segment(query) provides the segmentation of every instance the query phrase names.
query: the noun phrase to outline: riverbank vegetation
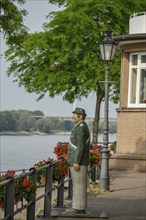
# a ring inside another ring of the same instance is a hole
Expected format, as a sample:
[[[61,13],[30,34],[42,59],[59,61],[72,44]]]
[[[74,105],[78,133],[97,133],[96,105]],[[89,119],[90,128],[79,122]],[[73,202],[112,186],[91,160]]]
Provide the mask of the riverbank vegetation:
[[[41,132],[41,133],[45,133],[49,134],[61,132],[70,132],[72,129],[74,125],[73,125],[72,121],[60,119],[59,117],[46,117],[43,112],[38,110],[34,111],[24,110],[13,110],[9,111],[1,111],[0,114],[0,132],[8,135],[11,130],[11,135],[13,131],[14,132],[18,134],[26,134],[33,133],[37,134]],[[109,122],[109,132],[112,133],[116,133],[116,122]],[[100,121],[99,125],[99,129],[98,132],[101,133],[103,132],[103,121]],[[93,122],[89,121],[88,123],[87,121],[90,131],[91,133],[92,131]],[[20,132],[23,131],[23,133]]]

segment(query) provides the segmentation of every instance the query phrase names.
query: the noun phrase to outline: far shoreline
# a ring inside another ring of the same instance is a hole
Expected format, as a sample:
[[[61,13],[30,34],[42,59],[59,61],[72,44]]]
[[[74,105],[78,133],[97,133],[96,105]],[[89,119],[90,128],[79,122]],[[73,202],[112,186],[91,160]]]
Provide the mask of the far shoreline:
[[[38,135],[42,136],[51,135],[70,135],[70,132],[56,132],[46,133],[35,131],[34,132],[20,131],[15,132],[11,131],[2,131],[4,132],[0,132],[0,136],[27,136]]]

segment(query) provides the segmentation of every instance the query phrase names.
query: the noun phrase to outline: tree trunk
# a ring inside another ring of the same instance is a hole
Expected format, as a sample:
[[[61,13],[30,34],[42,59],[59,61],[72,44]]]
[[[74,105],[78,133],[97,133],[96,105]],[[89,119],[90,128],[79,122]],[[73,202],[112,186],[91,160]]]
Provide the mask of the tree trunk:
[[[100,90],[102,89],[98,86],[96,94],[96,102],[95,115],[93,123],[93,127],[92,134],[93,134],[92,138],[92,142],[93,144],[97,144],[98,142],[98,129],[99,125],[100,113],[100,109],[102,100],[104,96],[104,92]]]

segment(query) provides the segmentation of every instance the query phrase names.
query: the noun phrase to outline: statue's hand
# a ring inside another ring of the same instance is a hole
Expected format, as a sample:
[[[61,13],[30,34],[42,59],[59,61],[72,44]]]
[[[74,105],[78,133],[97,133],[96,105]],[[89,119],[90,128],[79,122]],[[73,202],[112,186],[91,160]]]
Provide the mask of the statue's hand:
[[[79,172],[80,170],[80,165],[76,163],[73,165],[75,171]]]

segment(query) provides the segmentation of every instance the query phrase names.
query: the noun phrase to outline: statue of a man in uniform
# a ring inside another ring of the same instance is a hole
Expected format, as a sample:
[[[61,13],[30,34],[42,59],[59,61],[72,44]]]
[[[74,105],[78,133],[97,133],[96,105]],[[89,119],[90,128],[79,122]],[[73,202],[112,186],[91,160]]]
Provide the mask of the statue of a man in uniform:
[[[85,211],[87,207],[87,176],[89,161],[89,155],[90,135],[89,130],[87,125],[85,121],[86,115],[85,110],[81,108],[77,108],[72,112],[73,114],[72,119],[75,125],[75,126],[71,133],[70,138],[67,156],[67,161],[70,168],[73,186],[73,191],[72,208],[67,210],[67,212],[76,213],[85,213]]]

